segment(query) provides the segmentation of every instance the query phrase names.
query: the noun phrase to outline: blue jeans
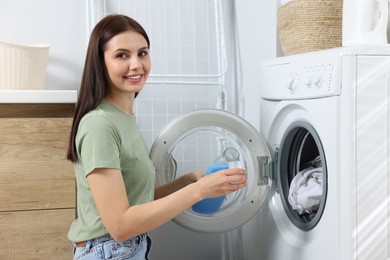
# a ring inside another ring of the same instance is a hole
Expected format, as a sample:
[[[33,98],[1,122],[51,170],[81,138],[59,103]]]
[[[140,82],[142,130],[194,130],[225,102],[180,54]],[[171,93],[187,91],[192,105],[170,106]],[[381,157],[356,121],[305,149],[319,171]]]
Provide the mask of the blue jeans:
[[[106,235],[95,239],[84,242],[84,246],[80,247],[75,246],[73,251],[74,255],[73,260],[99,260],[103,259],[130,260],[148,260],[148,255],[150,250],[151,244],[151,240],[147,234],[143,234],[120,243],[116,242],[110,235]]]

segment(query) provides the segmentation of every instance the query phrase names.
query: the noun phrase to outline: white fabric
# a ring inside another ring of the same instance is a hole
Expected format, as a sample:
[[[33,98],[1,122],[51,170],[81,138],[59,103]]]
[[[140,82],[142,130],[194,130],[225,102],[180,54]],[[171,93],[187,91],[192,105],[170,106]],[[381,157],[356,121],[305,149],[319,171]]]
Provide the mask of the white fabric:
[[[293,0],[280,0],[280,6],[284,5]]]
[[[306,213],[310,214],[317,210],[321,201],[322,192],[323,190],[323,172],[322,167],[313,167],[311,166],[299,172],[293,179],[290,185],[289,195],[288,199],[293,209],[297,211],[300,215]]]

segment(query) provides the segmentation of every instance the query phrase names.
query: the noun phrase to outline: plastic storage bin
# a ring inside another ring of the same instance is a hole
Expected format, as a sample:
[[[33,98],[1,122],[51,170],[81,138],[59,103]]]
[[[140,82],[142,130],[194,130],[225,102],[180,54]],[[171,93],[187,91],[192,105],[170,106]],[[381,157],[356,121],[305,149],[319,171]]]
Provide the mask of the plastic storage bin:
[[[21,89],[43,89],[47,68],[49,52],[49,45],[35,45],[27,46],[0,42],[0,89],[18,90]]]

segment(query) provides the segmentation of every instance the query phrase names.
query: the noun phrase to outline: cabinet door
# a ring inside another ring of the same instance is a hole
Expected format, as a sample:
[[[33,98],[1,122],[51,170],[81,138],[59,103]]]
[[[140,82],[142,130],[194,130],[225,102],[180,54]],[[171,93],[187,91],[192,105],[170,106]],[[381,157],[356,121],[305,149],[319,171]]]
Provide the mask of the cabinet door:
[[[72,120],[74,105],[55,105],[45,104],[39,105],[17,104],[1,104],[0,109],[0,218],[0,238],[2,242],[2,255],[7,259],[71,259],[72,244],[67,238],[68,229],[75,216],[75,182],[72,164],[66,160],[66,154],[70,129]]]

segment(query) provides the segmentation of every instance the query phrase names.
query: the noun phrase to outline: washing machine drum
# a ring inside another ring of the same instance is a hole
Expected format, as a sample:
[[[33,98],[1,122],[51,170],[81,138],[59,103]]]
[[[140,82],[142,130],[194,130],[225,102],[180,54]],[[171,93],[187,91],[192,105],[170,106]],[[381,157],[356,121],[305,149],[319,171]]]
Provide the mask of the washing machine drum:
[[[269,171],[271,163],[271,156],[265,141],[253,127],[243,119],[231,113],[215,109],[208,109],[204,110],[198,110],[182,115],[171,122],[163,129],[151,148],[150,157],[156,167],[157,185],[166,184],[189,172],[198,171],[207,171],[214,162],[222,160],[227,167],[243,167],[247,168],[248,182],[247,187],[228,195],[210,200],[203,201],[191,207],[175,218],[174,221],[185,228],[198,232],[209,233],[225,232],[237,228],[249,220],[258,211],[265,200],[270,189],[271,183],[269,176]]]

